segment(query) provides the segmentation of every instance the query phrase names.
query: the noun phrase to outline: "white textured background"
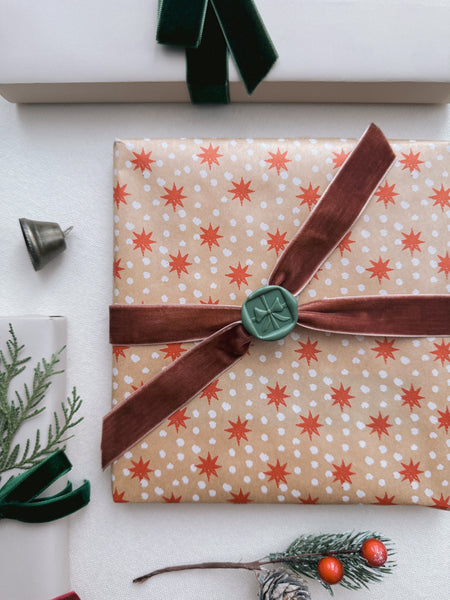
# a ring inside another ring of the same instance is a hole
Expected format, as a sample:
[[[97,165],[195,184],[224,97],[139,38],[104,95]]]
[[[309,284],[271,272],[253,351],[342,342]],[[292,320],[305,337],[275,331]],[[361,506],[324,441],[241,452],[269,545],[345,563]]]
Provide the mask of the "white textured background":
[[[131,585],[131,578],[158,566],[198,560],[224,560],[255,559],[273,551],[283,550],[298,533],[375,529],[391,537],[396,542],[398,566],[395,573],[367,591],[351,592],[336,587],[336,599],[444,600],[449,595],[450,512],[417,507],[339,506],[132,505],[112,503],[109,471],[101,473],[99,448],[102,416],[110,407],[110,354],[107,317],[112,290],[112,144],[115,137],[265,137],[359,137],[371,120],[377,123],[390,138],[450,139],[450,106],[268,105],[239,105],[211,108],[182,105],[42,105],[14,106],[0,98],[0,314],[60,314],[68,316],[68,384],[75,384],[84,399],[85,420],[67,449],[74,466],[73,481],[89,478],[93,487],[90,507],[70,518],[71,584],[83,600],[248,600],[256,598],[257,588],[252,573],[241,571],[199,571],[162,576],[141,586]],[[17,220],[21,217],[59,222],[63,228],[73,225],[66,252],[38,274],[32,270]],[[313,600],[328,599],[328,593],[316,583],[311,584]]]

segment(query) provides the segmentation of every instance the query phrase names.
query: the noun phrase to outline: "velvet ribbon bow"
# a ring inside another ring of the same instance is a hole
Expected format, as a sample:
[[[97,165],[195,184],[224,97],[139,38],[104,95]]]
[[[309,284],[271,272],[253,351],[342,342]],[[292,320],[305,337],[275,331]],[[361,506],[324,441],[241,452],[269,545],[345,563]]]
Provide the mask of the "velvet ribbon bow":
[[[192,103],[229,103],[228,60],[228,51],[231,53],[248,93],[250,95],[272,67],[278,56],[253,0],[159,0],[157,39],[159,43],[186,47],[187,83]]]
[[[247,352],[253,338],[243,325],[241,318],[241,307],[212,305],[113,305],[110,309],[110,341],[118,345],[155,344],[203,340],[114,408],[103,420],[102,463],[104,468],[143,438],[174,412],[181,408]],[[327,257],[333,251],[355,222],[395,159],[395,154],[381,131],[372,123],[308,217],[277,262],[267,284],[280,286],[295,296],[304,288]],[[326,298],[298,306],[298,325],[320,331],[359,335],[412,336],[450,336],[450,295],[391,295],[380,296]]]
[[[82,485],[74,490],[72,485],[69,481],[64,489],[60,492],[51,496],[39,497],[49,486],[71,469],[72,465],[63,451],[56,451],[49,456],[40,463],[17,476],[11,478],[0,490],[0,519],[13,519],[24,522],[33,523],[40,523],[52,521],[69,515],[88,504],[90,497],[90,485],[88,481],[84,481]]]

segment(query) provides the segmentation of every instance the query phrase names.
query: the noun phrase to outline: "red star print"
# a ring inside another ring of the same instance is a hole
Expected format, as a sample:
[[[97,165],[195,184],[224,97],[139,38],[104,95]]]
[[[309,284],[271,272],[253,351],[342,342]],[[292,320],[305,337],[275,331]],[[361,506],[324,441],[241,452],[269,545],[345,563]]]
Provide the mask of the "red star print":
[[[247,273],[248,266],[242,267],[241,263],[239,262],[237,267],[232,267],[230,264],[229,267],[232,272],[225,275],[230,278],[230,284],[235,282],[238,286],[239,291],[242,284],[248,285],[247,279],[252,276],[250,273]]]
[[[172,344],[167,344],[165,348],[161,348],[160,350],[165,353],[164,359],[170,358],[173,361],[180,357],[183,352],[186,352],[186,349],[182,348],[182,344],[180,343],[170,343]]]
[[[411,458],[410,462],[407,466],[404,462],[400,464],[405,468],[398,472],[403,476],[402,481],[408,480],[411,484],[413,481],[420,482],[419,475],[424,471],[419,470],[420,460],[415,465],[412,460]]]
[[[318,199],[320,198],[320,194],[318,192],[320,186],[313,188],[310,181],[308,187],[309,188],[305,188],[301,186],[300,187],[302,194],[295,196],[303,201],[299,204],[301,205],[307,204],[309,210],[311,211],[316,204]]]
[[[386,491],[383,497],[376,497],[377,502],[372,504],[385,505],[394,505],[396,504],[392,501],[395,499],[395,495],[394,495],[390,497],[386,494],[388,493]]]
[[[338,388],[331,387],[334,393],[330,396],[333,400],[332,406],[339,405],[342,411],[344,410],[344,406],[351,408],[351,404],[349,400],[356,398],[350,394],[351,386],[344,388],[342,383],[340,383],[340,387]]]
[[[214,301],[212,300],[211,296],[209,296],[208,301],[204,301],[200,300],[200,303],[203,304],[208,304],[217,305],[219,304],[219,300],[218,299]]]
[[[389,415],[383,417],[379,411],[378,417],[374,417],[369,415],[369,417],[373,422],[366,425],[373,430],[369,434],[376,433],[378,434],[378,438],[381,439],[382,434],[389,436],[388,428],[393,426],[388,422]]]
[[[441,495],[439,499],[435,498],[432,498],[433,503],[434,501],[434,506],[432,506],[433,508],[446,509],[450,509],[450,502],[449,504],[450,496],[446,497],[445,499],[442,492]]]
[[[438,429],[441,428],[445,428],[446,435],[447,433],[448,435],[448,430],[450,427],[450,414],[449,409],[450,408],[446,407],[446,411],[442,411],[438,410],[439,415],[438,419],[439,423]]]
[[[335,169],[341,167],[350,153],[350,152],[346,153],[342,148],[339,153],[335,152],[333,152],[334,157],[333,160],[334,165],[333,168]]]
[[[324,426],[318,422],[319,415],[313,416],[310,410],[307,417],[300,416],[301,421],[303,422],[295,425],[302,428],[301,434],[307,433],[311,441],[312,439],[312,435],[316,434],[316,435],[320,436],[318,428]]]
[[[124,499],[124,495],[125,493],[124,491],[119,493],[120,492],[116,489],[118,488],[114,488],[113,495],[113,501],[116,503],[127,503],[128,501]]]
[[[444,187],[442,183],[440,190],[433,188],[435,195],[428,197],[431,199],[435,200],[433,206],[440,206],[443,212],[446,207],[450,207],[450,188],[446,189]]]
[[[334,470],[332,474],[334,478],[332,482],[338,481],[342,484],[346,482],[352,484],[351,476],[356,474],[353,472],[351,472],[352,462],[346,465],[342,459],[340,466],[333,463]]]
[[[163,500],[167,503],[180,503],[182,496],[175,497],[173,491],[170,497],[167,497],[163,496]]]
[[[389,258],[385,261],[383,261],[380,256],[377,262],[370,260],[371,264],[372,262],[372,267],[366,268],[366,271],[372,272],[370,278],[377,277],[380,284],[383,278],[390,279],[388,272],[393,271],[393,269],[388,266],[389,262]]]
[[[418,152],[415,154],[410,150],[409,154],[402,153],[403,159],[399,162],[403,164],[402,170],[408,169],[411,173],[415,170],[420,171],[419,163],[420,164],[424,163],[424,161],[419,160],[420,152]]]
[[[168,418],[169,422],[169,426],[175,426],[177,433],[178,433],[180,427],[187,428],[185,421],[191,418],[185,415],[187,407],[178,410],[174,413]]]
[[[278,176],[282,170],[288,171],[286,164],[292,161],[287,158],[287,151],[281,153],[279,147],[276,153],[269,152],[270,158],[264,160],[270,165],[268,169],[276,168]]]
[[[117,345],[112,347],[112,351],[115,357],[117,363],[119,357],[125,357],[126,356],[124,351],[128,349],[130,347],[126,346],[117,346]]]
[[[395,184],[389,186],[387,180],[384,184],[379,186],[378,191],[374,194],[379,197],[375,202],[383,202],[385,207],[388,208],[388,204],[391,203],[395,206],[394,196],[400,195],[394,191],[395,187]]]
[[[144,462],[141,456],[138,462],[132,461],[133,466],[129,469],[132,474],[133,472],[132,479],[136,477],[141,481],[145,479],[149,481],[149,475],[153,470],[148,467],[150,460]]]
[[[202,233],[200,237],[202,240],[201,245],[207,244],[210,251],[213,245],[219,247],[218,239],[223,238],[223,236],[218,234],[219,226],[213,228],[210,222],[208,229],[201,227]]]
[[[182,200],[188,198],[182,194],[184,185],[177,189],[174,182],[172,189],[164,187],[166,194],[160,197],[166,200],[165,206],[172,205],[173,211],[176,211],[177,206],[184,207]]]
[[[133,152],[135,159],[130,162],[135,165],[134,170],[140,169],[143,174],[145,170],[152,171],[151,167],[151,163],[157,162],[149,158],[152,152],[145,153],[144,149],[143,147],[140,154]]]
[[[263,473],[269,476],[269,482],[274,480],[278,488],[281,482],[287,484],[286,477],[291,474],[286,470],[287,463],[281,465],[278,459],[275,465],[268,464],[270,470]]]
[[[424,241],[420,239],[421,232],[415,233],[412,228],[409,234],[402,233],[404,238],[402,241],[403,246],[402,250],[409,250],[412,257],[415,250],[421,252],[420,244],[424,244]]]
[[[307,498],[303,499],[301,498],[299,499],[302,504],[317,504],[319,497],[313,498],[311,497],[310,493],[309,493]]]
[[[127,200],[126,202],[125,197],[130,195],[129,193],[125,191],[127,187],[127,185],[120,186],[119,182],[118,181],[115,187],[114,186],[113,195],[113,199],[116,204],[117,208],[119,208],[120,203],[127,205]]]
[[[201,164],[207,162],[210,170],[211,170],[213,164],[219,165],[218,158],[224,156],[221,154],[219,154],[219,146],[215,147],[214,148],[210,142],[208,148],[200,147],[203,153],[199,153],[197,156],[202,159]]]
[[[245,504],[253,502],[254,501],[250,499],[250,492],[244,493],[243,493],[241,488],[240,488],[238,493],[236,493],[230,492],[232,498],[227,500],[227,502],[235,504]]]
[[[417,408],[421,408],[421,404],[420,404],[419,400],[424,399],[424,397],[420,395],[421,387],[414,389],[414,387],[411,383],[409,390],[402,388],[403,395],[401,397],[403,401],[401,406],[406,405],[410,406],[410,411],[412,411],[414,406],[417,406]]]
[[[209,482],[211,476],[218,477],[217,470],[222,467],[216,463],[219,456],[212,458],[209,452],[206,458],[199,457],[201,462],[195,466],[200,469],[200,475],[205,474]]]
[[[386,365],[388,358],[395,360],[394,352],[399,350],[392,345],[396,342],[394,338],[391,342],[386,338],[382,341],[376,340],[377,347],[370,348],[377,353],[375,358],[382,357]]]
[[[445,362],[450,362],[450,342],[446,344],[443,339],[440,345],[434,342],[435,350],[430,353],[436,355],[435,361],[440,360],[443,367],[445,364]]]
[[[222,391],[222,389],[218,387],[218,379],[217,379],[204,388],[201,394],[200,398],[205,397],[207,398],[208,402],[209,406],[210,405],[211,399],[219,400],[218,396],[217,394]]]
[[[252,431],[246,427],[248,420],[246,420],[243,422],[241,421],[239,415],[236,422],[229,420],[230,428],[223,430],[226,432],[230,433],[229,439],[231,440],[234,436],[239,446],[241,439],[248,441],[247,434]]]
[[[121,259],[120,258],[116,260],[115,260],[113,264],[113,277],[116,278],[121,279],[121,277],[120,272],[124,270],[124,268],[120,266]]]
[[[317,354],[322,351],[316,348],[318,341],[312,342],[308,336],[307,343],[298,342],[301,348],[294,351],[300,355],[299,360],[305,359],[309,367],[313,360],[318,362]]]
[[[351,234],[350,230],[339,243],[338,246],[341,255],[342,257],[345,250],[346,252],[346,250],[350,252],[352,251],[350,245],[354,243],[355,243],[355,241],[350,239]]]
[[[250,194],[255,192],[251,188],[250,190],[251,180],[245,183],[242,177],[239,183],[232,181],[232,183],[235,187],[234,189],[228,190],[228,192],[234,194],[232,200],[239,199],[241,205],[242,207],[245,199],[251,203]]]
[[[144,385],[144,382],[141,380],[140,384],[138,386],[132,385],[131,386],[134,391],[138,391],[136,390],[138,389]]]
[[[280,233],[277,227],[276,233],[272,234],[268,232],[268,250],[275,250],[277,256],[283,251],[288,242],[285,238],[288,232]]]
[[[141,234],[135,233],[132,234],[136,237],[133,241],[134,246],[134,250],[140,249],[143,257],[145,250],[152,251],[151,245],[156,243],[151,237],[153,232],[147,233],[145,231],[143,227]]]
[[[439,269],[438,273],[443,272],[444,272],[447,279],[450,272],[450,257],[447,250],[445,257],[438,255],[440,262],[438,263]]]
[[[287,387],[285,384],[281,389],[277,381],[274,388],[267,386],[268,391],[270,392],[266,395],[269,399],[268,405],[273,404],[276,406],[277,413],[280,405],[286,406],[285,398],[291,397],[289,395],[284,393]]]
[[[177,256],[169,255],[172,260],[168,262],[170,267],[170,272],[176,271],[179,279],[181,277],[181,273],[189,274],[188,273],[187,267],[192,264],[187,261],[188,257],[188,254],[182,256],[179,250]]]

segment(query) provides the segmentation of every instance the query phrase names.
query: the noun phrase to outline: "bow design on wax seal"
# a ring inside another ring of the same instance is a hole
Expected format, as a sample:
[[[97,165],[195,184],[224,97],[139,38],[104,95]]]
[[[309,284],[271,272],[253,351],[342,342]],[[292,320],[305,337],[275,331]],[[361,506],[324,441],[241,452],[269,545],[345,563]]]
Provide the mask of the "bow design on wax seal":
[[[174,412],[181,408],[247,352],[253,339],[274,340],[285,336],[297,325],[321,331],[360,335],[411,336],[450,336],[450,295],[399,295],[326,298],[298,306],[296,298],[331,252],[335,249],[357,219],[395,159],[395,154],[380,129],[372,124],[365,133],[304,223],[278,260],[266,286],[254,291],[241,306],[197,305],[114,305],[110,307],[110,341],[116,345],[155,344],[188,341],[201,341],[109,412],[103,420],[102,463],[104,468],[143,438]]]
[[[253,0],[175,0],[159,0],[157,36],[158,43],[186,47],[186,74],[188,87],[192,103],[229,103],[228,60],[228,51],[232,56],[249,95],[252,93],[274,64],[278,56]]]
[[[52,521],[69,515],[88,504],[90,497],[90,485],[88,481],[84,481],[81,486],[74,490],[72,485],[69,481],[62,491],[51,496],[44,497],[40,496],[48,487],[73,467],[64,452],[60,450],[51,454],[39,464],[12,478],[0,489],[0,519],[13,519],[24,522],[33,523],[40,523]]]

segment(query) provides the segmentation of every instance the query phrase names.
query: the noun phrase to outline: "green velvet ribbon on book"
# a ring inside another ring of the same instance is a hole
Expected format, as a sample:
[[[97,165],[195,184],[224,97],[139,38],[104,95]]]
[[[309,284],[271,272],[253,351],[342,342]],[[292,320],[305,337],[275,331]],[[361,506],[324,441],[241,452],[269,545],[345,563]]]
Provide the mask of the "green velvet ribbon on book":
[[[186,47],[187,83],[192,103],[229,103],[228,52],[232,55],[248,94],[252,93],[274,64],[278,56],[258,11],[252,0],[159,0],[157,38],[158,43]]]
[[[60,450],[53,453],[37,465],[10,479],[0,490],[0,519],[11,519],[31,523],[40,523],[52,521],[69,515],[88,504],[90,497],[90,483],[86,480],[75,490],[69,481],[63,490],[53,495],[44,497],[40,496],[48,487],[72,468],[71,464],[64,452]]]

